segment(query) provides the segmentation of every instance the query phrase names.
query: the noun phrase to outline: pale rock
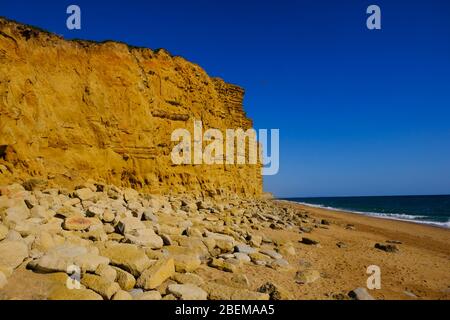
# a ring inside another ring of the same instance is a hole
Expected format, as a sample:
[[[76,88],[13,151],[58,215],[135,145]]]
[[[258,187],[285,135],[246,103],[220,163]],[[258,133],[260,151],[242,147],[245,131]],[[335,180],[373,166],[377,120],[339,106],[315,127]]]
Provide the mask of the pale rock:
[[[115,216],[113,212],[109,209],[105,209],[104,214],[103,212],[102,220],[107,223],[111,223],[115,220]]]
[[[203,284],[204,284],[205,281],[199,276],[197,274],[191,273],[176,273],[172,278],[177,282],[181,284],[193,284],[199,286]]]
[[[115,280],[120,286],[123,290],[128,291],[134,288],[136,281],[133,275],[130,273],[117,267],[112,267],[116,272],[116,278]]]
[[[294,247],[295,246],[289,245],[283,245],[278,249],[279,253],[285,256],[292,256],[296,255],[296,251]]]
[[[5,215],[4,219],[5,223],[9,225],[13,223],[16,224],[20,222],[29,218],[30,216],[30,211],[26,205],[25,206],[25,202],[22,202],[23,204],[15,206],[16,207],[11,207],[5,210]]]
[[[13,229],[10,229],[7,234],[4,240],[7,241],[18,241],[23,242],[23,239],[20,233],[17,231]]]
[[[182,300],[206,300],[208,296],[208,294],[202,289],[192,284],[173,284],[168,286],[168,291],[174,295],[178,298]]]
[[[210,267],[218,269],[222,271],[229,272],[235,272],[237,271],[237,267],[236,265],[225,261],[221,259],[219,259],[213,258],[209,263],[209,265]]]
[[[160,224],[159,229],[160,229],[159,233],[162,234],[167,234],[172,236],[177,235],[181,235],[184,231],[185,229],[180,227],[163,224]]]
[[[21,234],[22,237],[26,237],[33,234],[37,233],[40,225],[42,221],[43,220],[34,218],[35,219],[30,219],[19,221],[16,224],[13,229]]]
[[[46,220],[47,221],[55,215],[56,213],[55,211],[48,209],[43,206],[39,205],[37,205],[30,209],[30,214],[32,218],[41,218]]]
[[[79,266],[82,270],[86,271],[93,272],[97,269],[100,264],[107,264],[109,263],[109,259],[105,257],[92,253],[86,253],[88,254],[81,255],[74,258],[73,263],[75,265]]]
[[[137,200],[139,198],[139,194],[138,191],[135,190],[130,188],[128,188],[123,191],[123,196],[125,201],[128,202]]]
[[[188,272],[192,272],[199,268],[201,264],[201,260],[199,259],[198,255],[180,254],[172,256],[174,260],[175,268],[176,272],[181,272],[179,273]]]
[[[22,241],[11,241],[5,240],[0,243],[0,266],[9,267],[14,269],[18,267],[28,256],[28,246]]]
[[[0,265],[0,272],[2,272],[7,278],[11,276],[13,274],[14,270],[12,267],[8,267],[6,266]]]
[[[95,271],[95,274],[111,282],[115,282],[117,277],[117,273],[115,269],[112,267],[106,264],[99,264]]]
[[[288,261],[284,259],[276,259],[269,264],[270,267],[276,270],[283,271],[289,271],[293,269],[292,265],[291,267]]]
[[[136,296],[135,299],[138,300],[161,300],[162,298],[161,294],[157,291],[155,290],[151,290],[153,291],[148,291],[144,292],[141,294]]]
[[[137,286],[146,290],[158,288],[157,287],[161,284],[167,279],[173,276],[175,272],[174,262],[173,258],[165,258],[160,260],[143,272],[137,281]]]
[[[155,213],[159,211],[163,206],[163,202],[161,198],[153,196],[150,200],[149,198],[149,207],[151,207]]]
[[[312,269],[308,269],[306,270],[297,272],[297,273],[295,277],[296,282],[302,284],[308,284],[314,282],[320,278],[320,273],[316,270]]]
[[[187,230],[187,235],[191,237],[197,237],[201,238],[203,235],[202,233],[198,228],[194,227],[189,227]]]
[[[107,223],[103,224],[103,229],[106,234],[111,234],[115,232],[115,228],[110,224]],[[122,234],[121,236],[123,237]]]
[[[80,199],[78,198],[72,198],[68,199],[61,204],[65,207],[70,207],[75,206],[81,203]]]
[[[100,250],[101,255],[107,257],[111,260],[111,264],[125,270],[129,272],[136,277],[138,276],[152,264],[150,260],[145,253],[145,251],[132,244],[112,244]]]
[[[237,259],[233,257],[225,259],[223,260],[228,264],[235,265],[236,267],[240,267],[242,265],[242,261]]]
[[[239,260],[243,263],[250,263],[251,261],[251,259],[247,254],[238,252],[236,253],[234,253],[234,257]]]
[[[91,189],[87,188],[81,188],[83,189],[79,189],[74,192],[75,197],[79,198],[81,201],[85,201],[94,199],[96,195]]]
[[[133,298],[134,299],[135,299],[139,296],[143,294],[144,292],[143,290],[138,288],[133,288],[135,289],[132,289],[128,291]]]
[[[215,249],[216,245],[216,241],[212,238],[203,238],[202,240],[204,245],[205,245],[208,251],[211,252]]]
[[[170,254],[166,251],[154,250],[149,248],[145,248],[146,255],[152,260],[158,260],[164,257],[170,256],[168,255]]]
[[[7,285],[8,281],[6,275],[1,271],[0,272],[0,290],[4,288]]]
[[[271,262],[273,260],[268,256],[259,252],[257,252],[249,255],[250,258],[253,263],[260,265],[265,265]]]
[[[44,273],[53,272],[68,272],[68,268],[75,265],[83,271],[95,272],[100,264],[108,264],[110,259],[100,256],[94,252],[89,252],[87,248],[70,244],[63,244],[65,245],[58,246],[51,249],[44,255],[36,260],[30,261],[27,267],[33,270]]]
[[[164,244],[163,240],[160,236],[156,235],[152,229],[138,229],[136,230],[132,230],[125,233],[125,237],[126,241],[134,244],[147,247],[153,249],[157,249],[162,248]]]
[[[144,212],[144,208],[143,208],[142,204],[137,201],[132,201],[128,203],[127,207],[133,214],[133,216],[141,220]]]
[[[16,195],[25,192],[25,189],[21,184],[17,183],[13,183],[13,184],[5,186],[0,186],[0,195],[5,196],[12,198]]]
[[[74,216],[84,216],[81,208],[69,206],[64,206],[60,208],[59,207],[56,211],[56,214],[65,218],[68,218]]]
[[[58,234],[63,230],[62,227],[64,220],[59,218],[54,217],[50,219],[49,218],[48,222],[40,226],[39,230],[42,231],[48,232],[54,234]]]
[[[117,229],[119,233],[124,235],[134,230],[139,230],[146,229],[145,225],[141,220],[134,217],[125,217],[127,218],[122,218],[119,222],[116,228]]]
[[[112,300],[133,300],[133,298],[131,294],[126,291],[122,290],[119,290],[112,298]]]
[[[108,240],[108,237],[103,225],[94,225],[90,227],[88,232],[86,232],[82,233],[81,237],[84,239],[88,239],[88,240],[104,242]]]
[[[46,252],[55,247],[58,245],[62,245],[65,241],[63,237],[56,235],[52,235],[51,233],[44,231],[40,231],[37,235],[32,245],[32,248],[38,250],[42,252]]]
[[[257,250],[256,249],[249,246],[245,244],[239,244],[235,246],[235,252],[246,254],[248,255],[249,254],[257,252]]]
[[[64,285],[58,285],[52,290],[47,298],[49,300],[103,300],[102,296],[91,290],[83,288],[77,289],[69,289]]]
[[[143,213],[143,216],[146,221],[150,221],[154,223],[158,223],[158,219],[156,215],[154,214],[154,210],[151,208],[146,208]]]
[[[9,229],[5,226],[1,224],[0,225],[0,241],[4,240],[6,237],[8,233]]]
[[[161,295],[164,295],[169,294],[168,290],[168,286],[173,284],[177,284],[177,282],[171,279],[167,279],[160,285],[155,289],[159,292],[160,292]]]
[[[261,249],[259,252],[268,256],[269,256],[274,259],[282,259],[283,257],[282,255],[273,250],[267,249]]]
[[[250,239],[249,241],[252,246],[259,247],[261,246],[262,240],[263,239],[262,236],[256,235],[251,235]]]
[[[228,252],[232,252],[234,251],[235,241],[233,237],[226,235],[217,233],[213,233],[208,231],[205,232],[206,238],[207,239],[213,239],[215,243],[215,247],[221,249],[219,250],[223,253]]]
[[[102,219],[103,215],[105,211],[105,209],[97,206],[89,206],[88,210],[86,212],[86,216],[91,217],[96,217],[100,219]]]
[[[84,274],[81,280],[81,284],[94,291],[101,295],[104,298],[109,300],[120,290],[120,286],[116,283],[103,278],[97,275],[88,274]]]

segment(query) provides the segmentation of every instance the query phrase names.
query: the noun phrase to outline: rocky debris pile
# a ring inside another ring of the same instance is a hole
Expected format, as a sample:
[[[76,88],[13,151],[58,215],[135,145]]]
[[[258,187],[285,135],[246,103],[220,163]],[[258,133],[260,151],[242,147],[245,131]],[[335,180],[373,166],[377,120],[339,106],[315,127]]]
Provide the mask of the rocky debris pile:
[[[34,190],[19,184],[0,186],[0,286],[4,287],[14,270],[22,265],[36,273],[58,273],[66,275],[66,279],[78,270],[80,274],[79,290],[68,290],[64,281],[50,293],[48,299],[100,299],[127,300],[178,299],[185,300],[208,299],[286,299],[290,296],[281,288],[271,283],[261,284],[253,291],[247,278],[241,271],[245,265],[274,269],[278,271],[295,271],[286,258],[297,253],[292,241],[273,241],[257,231],[263,228],[303,232],[301,228],[316,228],[325,222],[315,220],[303,212],[266,200],[248,200],[238,199],[224,200],[208,198],[195,199],[188,196],[167,196],[140,194],[132,189],[123,189],[90,181],[73,190],[59,189]],[[207,282],[195,271],[210,268],[233,274],[232,284],[221,281]],[[303,284],[313,282],[321,277],[317,270],[306,270],[297,274],[293,281]],[[303,243],[316,244],[314,240],[303,238]]]

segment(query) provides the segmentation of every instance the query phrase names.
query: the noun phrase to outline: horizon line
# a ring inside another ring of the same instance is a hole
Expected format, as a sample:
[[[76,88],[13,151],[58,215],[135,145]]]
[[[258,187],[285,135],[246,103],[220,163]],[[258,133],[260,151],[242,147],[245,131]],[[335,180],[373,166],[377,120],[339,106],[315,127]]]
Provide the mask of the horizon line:
[[[300,196],[278,197],[273,197],[277,200],[290,199],[303,199],[307,198],[311,199],[318,198],[352,198],[373,197],[413,197],[440,196],[450,196],[450,192],[449,194],[411,194],[407,195],[403,194],[391,195],[350,195],[340,196]]]

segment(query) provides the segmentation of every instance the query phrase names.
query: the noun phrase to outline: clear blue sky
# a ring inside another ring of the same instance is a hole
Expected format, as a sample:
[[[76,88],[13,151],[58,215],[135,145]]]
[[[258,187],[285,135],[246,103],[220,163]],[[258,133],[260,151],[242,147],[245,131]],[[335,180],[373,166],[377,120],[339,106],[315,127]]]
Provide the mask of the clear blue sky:
[[[180,55],[199,64],[212,76],[219,76],[246,89],[245,109],[257,128],[280,128],[280,171],[278,175],[265,178],[265,188],[279,196],[395,195],[402,194],[450,194],[450,0],[386,0],[358,1],[354,0],[264,1],[249,0],[119,1],[16,1],[0,2],[0,15],[45,28],[69,38],[82,38],[96,40],[112,39],[152,48],[165,48],[175,55]],[[82,10],[82,31],[70,31],[65,28],[66,9],[69,4],[78,4]],[[366,27],[366,8],[371,4],[380,5],[382,12],[382,31],[369,31]]]

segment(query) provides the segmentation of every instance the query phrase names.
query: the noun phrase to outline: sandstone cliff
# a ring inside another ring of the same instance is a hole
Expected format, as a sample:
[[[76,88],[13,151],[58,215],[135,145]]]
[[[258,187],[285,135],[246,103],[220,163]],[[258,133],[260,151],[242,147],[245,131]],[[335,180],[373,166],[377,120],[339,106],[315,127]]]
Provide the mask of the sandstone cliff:
[[[202,120],[205,128],[250,128],[252,124],[243,111],[242,103],[244,92],[242,88],[208,76],[202,68],[179,57],[173,57],[164,50],[153,51],[149,49],[131,47],[125,44],[113,42],[97,43],[85,41],[67,41],[56,35],[0,18],[0,184],[34,178],[45,180],[48,184],[74,186],[90,178],[95,180],[154,193],[178,193],[189,192],[200,195],[231,194],[250,196],[260,195],[262,191],[260,167],[256,165],[190,165],[176,166],[171,163],[170,153],[175,143],[170,141],[171,132],[178,127],[193,131],[193,119]]]

